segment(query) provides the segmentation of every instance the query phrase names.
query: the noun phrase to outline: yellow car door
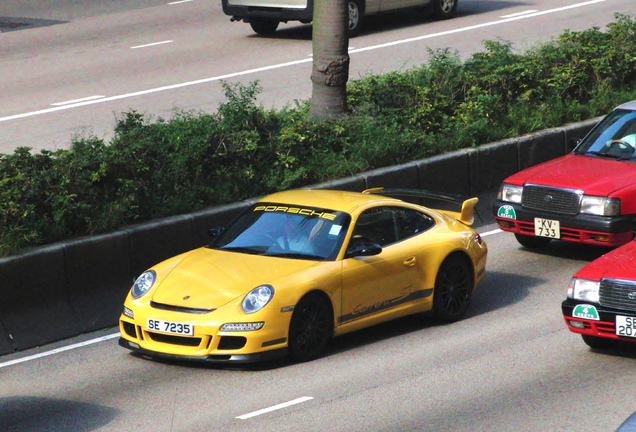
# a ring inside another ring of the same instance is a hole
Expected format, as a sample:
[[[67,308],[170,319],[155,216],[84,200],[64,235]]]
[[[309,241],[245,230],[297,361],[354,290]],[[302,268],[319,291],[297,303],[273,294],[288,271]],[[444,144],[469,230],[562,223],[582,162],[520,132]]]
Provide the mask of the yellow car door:
[[[422,295],[418,281],[422,280],[421,267],[418,262],[418,252],[411,241],[401,241],[399,222],[402,208],[390,206],[369,208],[359,216],[354,226],[348,250],[352,250],[359,244],[375,244],[382,247],[381,252],[376,255],[345,258],[342,265],[342,294],[341,313],[339,317],[339,324],[387,313],[405,303],[414,300],[414,296]]]

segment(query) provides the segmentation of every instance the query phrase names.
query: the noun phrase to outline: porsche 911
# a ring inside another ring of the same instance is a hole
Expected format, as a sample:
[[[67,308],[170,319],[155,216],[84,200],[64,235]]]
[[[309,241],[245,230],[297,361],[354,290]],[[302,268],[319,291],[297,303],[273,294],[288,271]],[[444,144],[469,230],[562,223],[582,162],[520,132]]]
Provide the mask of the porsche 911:
[[[295,361],[306,361],[321,356],[331,338],[412,314],[431,314],[439,323],[451,323],[462,318],[469,308],[472,292],[485,275],[487,245],[472,227],[477,197],[468,199],[419,190],[378,188],[361,192],[304,189],[280,192],[262,198],[224,228],[213,228],[211,244],[168,259],[147,270],[136,279],[125,301],[120,320],[120,345],[139,354],[159,358],[221,362],[247,363],[288,356]],[[421,205],[430,202],[441,203],[435,207]]]

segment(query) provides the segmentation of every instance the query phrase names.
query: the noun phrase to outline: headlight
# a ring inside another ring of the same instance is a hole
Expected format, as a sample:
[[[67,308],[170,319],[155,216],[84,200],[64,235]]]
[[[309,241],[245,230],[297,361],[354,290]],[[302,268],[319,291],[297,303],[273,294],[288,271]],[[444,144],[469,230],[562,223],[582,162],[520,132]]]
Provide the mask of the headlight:
[[[567,290],[567,297],[572,299],[585,301],[595,303],[599,303],[599,292],[600,282],[584,279],[572,278]]]
[[[262,285],[255,288],[248,293],[243,300],[241,305],[244,312],[249,314],[256,312],[263,308],[269,302],[273,296],[274,292],[274,288],[269,285]]]
[[[620,199],[615,198],[592,196],[584,195],[581,200],[580,213],[604,216],[615,216],[620,214]]]
[[[504,183],[500,187],[498,195],[498,199],[502,201],[517,203],[521,203],[522,198],[523,186],[515,185]]]
[[[132,297],[136,299],[146,294],[152,287],[156,279],[156,275],[155,271],[151,270],[145,272],[137,278],[133,285],[131,293]]]

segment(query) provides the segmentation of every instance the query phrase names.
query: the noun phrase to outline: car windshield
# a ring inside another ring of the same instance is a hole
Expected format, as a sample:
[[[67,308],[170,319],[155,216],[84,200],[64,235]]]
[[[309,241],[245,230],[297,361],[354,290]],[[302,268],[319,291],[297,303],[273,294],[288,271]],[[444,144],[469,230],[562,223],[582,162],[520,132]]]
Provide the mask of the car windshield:
[[[298,259],[319,260],[333,260],[337,256],[347,231],[351,218],[347,213],[304,206],[294,206],[271,203],[258,203],[242,214],[208,246],[214,249],[242,253]]]
[[[575,154],[609,158],[620,160],[627,160],[636,161],[636,111],[617,109],[608,114],[577,147],[574,151]]]

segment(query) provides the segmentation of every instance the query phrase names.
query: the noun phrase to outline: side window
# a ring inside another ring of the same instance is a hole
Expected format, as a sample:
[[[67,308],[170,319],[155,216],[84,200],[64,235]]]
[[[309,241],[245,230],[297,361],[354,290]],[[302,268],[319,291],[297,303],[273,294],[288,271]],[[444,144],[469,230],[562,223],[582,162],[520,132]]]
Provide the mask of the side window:
[[[400,208],[396,208],[395,211],[398,230],[398,239],[401,240],[408,238],[426,231],[434,225],[434,219],[426,214],[412,209]]]
[[[376,207],[365,211],[359,216],[353,231],[352,240],[349,247],[355,247],[359,243],[369,242],[376,243],[383,247],[389,244],[394,243],[398,240],[394,209],[390,207]]]

